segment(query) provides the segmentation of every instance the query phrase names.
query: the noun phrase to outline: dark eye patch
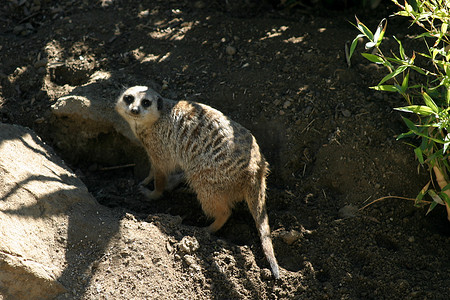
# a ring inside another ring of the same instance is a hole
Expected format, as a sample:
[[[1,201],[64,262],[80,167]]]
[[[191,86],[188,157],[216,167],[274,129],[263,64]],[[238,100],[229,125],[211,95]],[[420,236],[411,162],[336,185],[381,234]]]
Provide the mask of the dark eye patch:
[[[143,107],[147,108],[151,106],[151,100],[147,99],[143,99],[141,103]]]
[[[130,104],[134,102],[134,96],[130,95],[125,95],[123,98],[123,99],[126,104]]]

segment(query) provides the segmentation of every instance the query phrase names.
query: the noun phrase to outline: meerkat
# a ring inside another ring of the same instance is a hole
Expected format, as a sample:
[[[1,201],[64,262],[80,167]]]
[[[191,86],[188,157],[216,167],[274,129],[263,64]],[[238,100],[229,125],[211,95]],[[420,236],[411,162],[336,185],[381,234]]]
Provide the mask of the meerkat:
[[[134,86],[122,93],[116,103],[116,110],[129,124],[133,132],[146,150],[151,163],[150,173],[141,184],[141,192],[149,199],[159,198],[163,193],[171,174],[181,170],[188,185],[195,192],[205,214],[215,220],[207,229],[213,233],[219,230],[229,218],[235,203],[245,199],[258,229],[264,253],[270,265],[274,278],[279,279],[279,268],[274,253],[266,208],[266,177],[268,173],[268,164],[262,154],[254,136],[245,128],[227,117],[219,111],[204,104],[187,101],[175,101],[164,98],[147,86]],[[142,186],[154,179],[154,187],[153,191]]]

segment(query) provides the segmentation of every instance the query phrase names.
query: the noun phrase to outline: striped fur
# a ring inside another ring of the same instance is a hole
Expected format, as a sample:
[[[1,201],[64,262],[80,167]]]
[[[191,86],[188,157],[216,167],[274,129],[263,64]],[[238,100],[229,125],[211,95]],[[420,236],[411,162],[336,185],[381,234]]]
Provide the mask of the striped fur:
[[[132,87],[121,94],[115,108],[130,125],[137,138],[141,141],[149,156],[153,168],[143,183],[147,184],[153,178],[156,188],[152,191],[142,187],[143,194],[150,198],[156,198],[162,195],[170,174],[178,170],[184,171],[186,181],[196,193],[206,215],[215,220],[208,228],[212,232],[219,230],[227,220],[235,203],[245,199],[252,214],[259,232],[264,252],[270,264],[275,278],[279,279],[279,270],[273,249],[265,203],[266,178],[268,171],[268,164],[264,158],[254,137],[247,129],[227,117],[217,110],[203,104],[185,101],[174,101],[163,98],[153,91],[145,87]],[[144,107],[144,99],[149,100],[151,104]],[[134,101],[130,103],[131,98],[125,96],[132,96]]]

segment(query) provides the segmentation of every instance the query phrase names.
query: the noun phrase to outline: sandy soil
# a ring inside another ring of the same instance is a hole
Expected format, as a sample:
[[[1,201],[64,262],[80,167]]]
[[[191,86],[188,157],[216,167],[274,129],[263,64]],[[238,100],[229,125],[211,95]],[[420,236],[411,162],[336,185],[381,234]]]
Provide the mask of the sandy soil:
[[[111,247],[93,258],[94,267],[85,270],[68,298],[97,299],[176,299],[181,294],[184,298],[243,299],[445,299],[450,294],[449,225],[441,206],[425,217],[426,208],[415,208],[412,201],[388,199],[358,211],[366,203],[384,196],[393,195],[414,198],[428,180],[425,170],[418,168],[412,149],[395,138],[405,130],[399,114],[392,108],[402,105],[401,98],[367,89],[383,76],[382,70],[356,55],[349,69],[345,60],[344,44],[358,33],[349,23],[355,13],[372,28],[393,8],[366,11],[352,8],[341,11],[274,10],[270,5],[258,5],[251,1],[230,5],[231,1],[42,1],[3,2],[0,13],[0,121],[30,126],[58,151],[57,141],[51,139],[50,106],[57,98],[85,82],[94,71],[103,70],[123,73],[157,82],[161,93],[168,98],[196,100],[217,108],[252,131],[271,165],[267,203],[275,250],[282,270],[282,278],[276,282],[271,278],[251,216],[244,205],[238,205],[225,227],[216,236],[206,236],[200,228],[208,223],[193,195],[181,188],[152,203],[145,202],[136,189],[132,169],[103,171],[93,162],[72,165],[99,202],[119,212],[126,230],[111,239]],[[390,20],[387,39],[401,30],[405,43],[411,43],[403,21]],[[195,250],[182,250],[186,239],[200,244]]]

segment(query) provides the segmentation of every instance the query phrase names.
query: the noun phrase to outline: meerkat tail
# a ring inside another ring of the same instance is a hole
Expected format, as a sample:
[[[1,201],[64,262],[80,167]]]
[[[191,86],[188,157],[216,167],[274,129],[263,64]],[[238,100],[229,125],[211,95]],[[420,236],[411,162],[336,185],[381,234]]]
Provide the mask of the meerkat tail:
[[[273,246],[271,238],[270,229],[268,222],[268,217],[265,209],[263,213],[260,217],[261,223],[257,224],[263,250],[267,260],[272,270],[273,275],[275,279],[280,279],[278,264],[274,254]]]
[[[273,275],[275,279],[280,279],[279,271],[279,267],[275,256],[272,242],[270,229],[266,207],[265,203],[266,193],[265,194],[266,188],[265,178],[266,174],[266,167],[265,165],[261,171],[260,184],[256,185],[259,189],[253,191],[253,195],[248,195],[247,202],[248,204],[256,224],[259,233],[264,254],[272,270]]]

